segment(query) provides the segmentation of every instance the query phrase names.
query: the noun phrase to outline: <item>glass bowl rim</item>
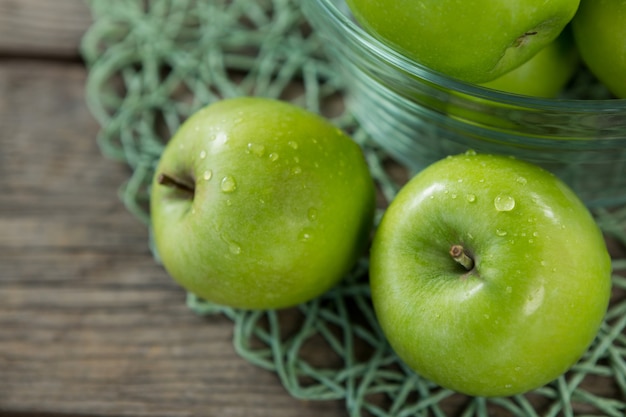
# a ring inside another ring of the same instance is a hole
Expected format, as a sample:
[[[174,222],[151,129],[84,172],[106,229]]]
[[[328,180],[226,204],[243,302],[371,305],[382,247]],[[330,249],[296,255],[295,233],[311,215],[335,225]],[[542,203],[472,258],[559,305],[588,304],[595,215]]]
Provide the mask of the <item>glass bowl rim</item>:
[[[410,59],[367,32],[338,8],[333,0],[306,0],[306,3],[317,2],[332,20],[333,24],[346,33],[350,40],[363,51],[380,59],[391,65],[420,79],[467,95],[501,104],[519,106],[538,110],[586,113],[615,113],[626,112],[626,99],[604,99],[600,100],[586,99],[555,99],[534,97],[502,92],[466,82],[453,78],[424,66]]]

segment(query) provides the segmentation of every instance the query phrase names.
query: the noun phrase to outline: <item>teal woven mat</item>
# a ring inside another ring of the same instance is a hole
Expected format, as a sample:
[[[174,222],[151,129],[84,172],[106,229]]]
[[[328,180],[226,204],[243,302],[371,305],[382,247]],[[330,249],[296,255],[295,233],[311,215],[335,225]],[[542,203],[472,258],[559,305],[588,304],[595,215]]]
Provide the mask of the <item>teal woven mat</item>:
[[[83,39],[82,52],[88,66],[87,98],[91,111],[102,126],[97,139],[105,156],[127,164],[132,174],[119,191],[128,210],[149,227],[149,182],[164,144],[190,114],[203,105],[227,97],[250,95],[277,97],[321,113],[350,133],[362,147],[385,200],[390,201],[406,178],[406,172],[391,163],[385,153],[376,148],[342,105],[343,82],[323,53],[321,42],[307,25],[299,9],[299,0],[150,0],[90,0],[95,22]],[[470,398],[441,388],[415,375],[398,360],[387,344],[374,318],[367,281],[368,260],[364,258],[338,287],[318,299],[285,311],[241,311],[208,304],[189,294],[188,306],[198,314],[221,314],[231,318],[234,328],[234,348],[246,360],[276,374],[291,396],[311,400],[344,400],[347,415],[400,416],[566,416],[583,415],[624,416],[626,409],[626,299],[626,207],[595,212],[599,224],[606,233],[613,253],[615,296],[598,337],[582,360],[566,375],[534,392],[509,398]]]

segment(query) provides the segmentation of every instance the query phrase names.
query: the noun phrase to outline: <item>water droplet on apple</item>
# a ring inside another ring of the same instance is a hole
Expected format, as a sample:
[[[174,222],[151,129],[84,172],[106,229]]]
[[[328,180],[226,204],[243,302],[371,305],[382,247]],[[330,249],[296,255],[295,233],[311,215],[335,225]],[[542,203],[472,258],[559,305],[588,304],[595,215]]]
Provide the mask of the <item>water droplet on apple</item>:
[[[544,260],[541,260],[540,262],[541,266],[546,266],[547,264],[548,263]]]
[[[467,201],[471,203],[475,202],[476,200],[476,196],[473,194],[468,194],[466,197]]]
[[[316,221],[318,217],[318,210],[314,208],[310,208],[308,211],[308,219],[313,222],[314,221]]]
[[[207,152],[204,150],[202,150],[199,155],[200,159],[205,159],[207,156]]]
[[[539,237],[539,233],[536,231],[534,232],[533,233],[534,238],[535,237]]]
[[[505,387],[506,388],[508,389],[512,387],[512,385],[510,384],[506,384]]]
[[[457,197],[457,194],[453,193],[452,195],[451,193],[451,198],[454,199],[458,198]]]
[[[514,208],[516,203],[514,198],[508,195],[504,194],[499,194],[494,200],[494,205],[497,211],[501,212],[505,212],[512,211]]]
[[[248,142],[247,148],[247,152],[255,155],[259,157],[263,156],[265,152],[265,146],[261,144],[249,143]]]
[[[466,157],[467,156],[475,156],[477,154],[475,150],[471,149],[470,149],[465,152]]]
[[[500,236],[501,237],[508,235],[506,234],[508,233],[504,230],[498,229],[496,229],[496,235]]]
[[[506,289],[506,293],[511,294],[512,292],[512,288],[511,286],[507,286]]]
[[[235,255],[239,255],[242,251],[240,245],[228,238],[228,237],[222,233],[221,238],[227,245],[230,253]]]
[[[270,161],[274,162],[278,160],[279,158],[279,154],[277,153],[270,153],[269,156]]]
[[[490,320],[490,315],[488,314],[484,314],[484,318],[488,320],[489,318]]]
[[[296,175],[301,173],[302,172],[302,168],[300,166],[297,166],[293,167],[291,171],[292,173],[292,174]]]
[[[299,235],[298,238],[301,242],[307,242],[311,240],[312,238],[312,233],[311,229],[306,228],[302,230]]]
[[[236,181],[235,180],[232,176],[228,175],[224,177],[223,176],[221,183],[221,190],[226,193],[230,193],[235,191],[237,187]]]
[[[218,145],[223,145],[227,143],[228,141],[228,135],[224,132],[222,131],[218,133],[215,140]]]
[[[229,245],[229,250],[232,254],[239,255],[241,252],[241,247],[235,243],[231,242]]]
[[[517,183],[521,184],[522,185],[528,184],[527,183],[527,179],[521,176],[516,179]]]
[[[288,145],[295,150],[298,149],[298,144],[294,141],[290,141],[289,140]]]

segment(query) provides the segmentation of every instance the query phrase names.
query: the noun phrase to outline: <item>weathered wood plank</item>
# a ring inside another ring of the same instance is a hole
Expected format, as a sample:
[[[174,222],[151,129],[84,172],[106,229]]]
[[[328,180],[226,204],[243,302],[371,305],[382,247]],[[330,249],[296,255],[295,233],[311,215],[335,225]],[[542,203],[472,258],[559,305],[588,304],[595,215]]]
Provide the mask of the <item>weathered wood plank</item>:
[[[147,230],[125,210],[117,196],[117,189],[129,174],[127,168],[102,157],[94,139],[98,128],[84,104],[85,69],[78,64],[5,60],[0,70],[0,415],[19,415],[162,416],[345,416],[341,402],[307,403],[290,397],[274,375],[241,360],[232,347],[232,323],[224,317],[198,318],[184,306],[184,294],[155,263],[147,247]]]
[[[42,56],[54,58],[78,58],[79,54],[78,47],[82,36],[91,23],[91,15],[85,0],[0,0],[0,56]]]

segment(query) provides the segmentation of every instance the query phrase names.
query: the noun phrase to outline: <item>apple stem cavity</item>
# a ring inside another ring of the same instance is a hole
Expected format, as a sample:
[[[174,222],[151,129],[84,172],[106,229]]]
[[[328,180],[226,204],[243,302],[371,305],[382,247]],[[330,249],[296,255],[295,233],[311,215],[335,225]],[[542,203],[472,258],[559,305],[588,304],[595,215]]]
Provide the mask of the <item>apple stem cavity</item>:
[[[173,187],[193,195],[195,191],[195,187],[179,179],[173,177],[164,173],[160,173],[157,178],[157,182],[162,185],[169,187]]]
[[[528,41],[528,37],[533,36],[538,34],[538,32],[536,31],[529,31],[524,33],[524,34],[517,38],[514,44],[515,47],[519,47],[523,45]]]
[[[474,267],[474,261],[471,256],[468,255],[463,246],[456,244],[451,246],[449,253],[451,257],[458,263],[464,267],[467,271],[471,271]]]

